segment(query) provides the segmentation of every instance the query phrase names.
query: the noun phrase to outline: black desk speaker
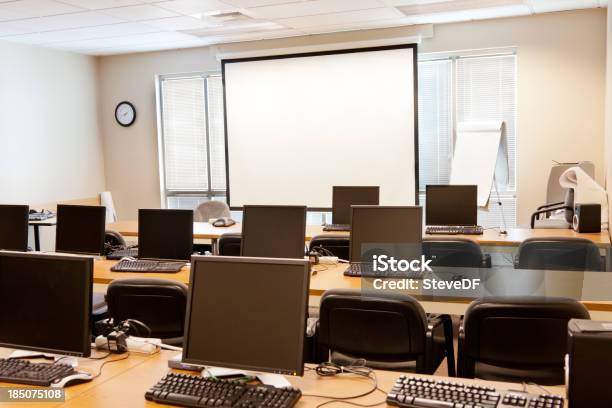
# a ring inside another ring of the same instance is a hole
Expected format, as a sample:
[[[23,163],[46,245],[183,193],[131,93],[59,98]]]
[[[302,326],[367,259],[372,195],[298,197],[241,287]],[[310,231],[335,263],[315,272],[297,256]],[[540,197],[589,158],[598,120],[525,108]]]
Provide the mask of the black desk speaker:
[[[581,233],[595,233],[601,231],[601,208],[600,204],[576,204],[574,213],[572,226],[575,231]]]
[[[568,356],[566,368],[567,379],[566,383],[569,408],[612,408],[612,384],[610,378],[612,367],[612,322],[604,322],[575,319],[571,319],[568,324],[569,335],[568,340]]]

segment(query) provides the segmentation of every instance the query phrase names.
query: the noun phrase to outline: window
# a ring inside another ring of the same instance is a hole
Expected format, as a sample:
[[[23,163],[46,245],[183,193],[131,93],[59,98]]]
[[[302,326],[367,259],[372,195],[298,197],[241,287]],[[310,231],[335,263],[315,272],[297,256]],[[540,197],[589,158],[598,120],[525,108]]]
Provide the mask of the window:
[[[225,200],[226,188],[223,100],[222,80],[220,74],[194,74],[177,76],[160,76],[158,85],[160,128],[160,156],[162,164],[160,171],[162,182],[162,192],[168,208],[183,208],[192,209],[205,200]]]
[[[420,55],[419,67],[419,162],[420,202],[425,203],[425,185],[430,184],[443,184],[449,182],[455,129],[458,122],[474,120],[504,120],[506,128],[505,133],[509,165],[509,179],[507,184],[498,185],[501,210],[498,204],[497,195],[493,187],[488,208],[479,210],[478,218],[479,224],[485,227],[499,227],[503,225],[502,215],[508,228],[516,225],[516,56],[514,52],[501,52],[496,54],[480,55],[448,55],[444,56]]]

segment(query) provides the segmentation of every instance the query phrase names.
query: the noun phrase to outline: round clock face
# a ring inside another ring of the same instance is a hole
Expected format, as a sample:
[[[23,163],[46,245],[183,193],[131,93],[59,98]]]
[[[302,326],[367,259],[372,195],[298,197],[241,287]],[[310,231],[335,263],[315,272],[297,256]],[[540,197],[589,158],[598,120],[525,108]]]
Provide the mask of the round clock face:
[[[118,123],[122,126],[126,127],[132,125],[136,118],[136,111],[134,107],[130,102],[125,101],[118,104],[115,110],[115,118]]]

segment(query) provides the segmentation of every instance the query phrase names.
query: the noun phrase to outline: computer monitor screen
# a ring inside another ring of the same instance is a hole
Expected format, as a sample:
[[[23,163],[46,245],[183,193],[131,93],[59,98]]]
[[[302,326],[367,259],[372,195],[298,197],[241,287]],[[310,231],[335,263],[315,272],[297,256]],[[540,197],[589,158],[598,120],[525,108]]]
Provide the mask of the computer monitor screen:
[[[403,259],[415,258],[421,255],[422,232],[422,207],[369,206],[352,206],[352,222],[350,250],[350,262],[370,261],[372,256],[365,256],[369,253],[379,255],[389,251],[394,257]]]
[[[4,250],[27,251],[28,237],[29,207],[26,205],[0,205],[0,250]]]
[[[193,252],[193,211],[189,210],[171,209],[139,209],[139,216],[138,226],[139,234],[139,258],[150,259],[185,260],[189,260]]]
[[[57,205],[57,212],[56,241],[56,251],[61,252],[98,255],[102,255],[104,250],[105,226],[106,209],[102,206],[70,205]]]
[[[473,225],[477,224],[477,185],[426,185],[426,225],[451,225],[449,226]]]
[[[0,346],[4,347],[86,357],[90,356],[90,322],[93,281],[93,259],[88,257],[52,254],[24,253],[0,251]]]
[[[241,255],[255,257],[288,258],[304,258],[305,251],[306,206],[274,206],[246,205],[244,209],[242,228],[242,236]]]
[[[351,205],[379,205],[379,186],[333,186],[332,211],[332,221],[336,224],[350,224],[351,210]]]
[[[194,256],[192,262],[183,353],[183,361],[195,364],[291,375],[303,375],[303,366],[305,327],[309,287],[309,266],[307,260],[236,257]]]

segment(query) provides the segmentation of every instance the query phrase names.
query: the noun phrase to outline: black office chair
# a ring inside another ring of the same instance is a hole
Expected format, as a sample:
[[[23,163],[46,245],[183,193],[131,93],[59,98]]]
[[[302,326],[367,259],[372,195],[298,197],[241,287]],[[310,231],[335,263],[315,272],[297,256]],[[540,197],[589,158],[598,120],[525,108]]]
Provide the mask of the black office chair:
[[[531,229],[538,228],[569,228],[572,224],[574,212],[574,188],[568,188],[565,194],[564,201],[547,204],[537,207],[536,211],[532,213],[530,224]],[[563,215],[562,219],[553,220],[549,218],[552,213],[557,211],[561,211]]]
[[[525,297],[491,297],[479,299],[471,303],[467,310],[459,332],[458,375],[465,378],[478,378],[487,380],[521,382],[533,382],[544,385],[555,385],[564,384],[564,357],[567,352],[567,323],[571,318],[590,319],[588,311],[581,303],[570,299],[560,298]]]
[[[325,292],[321,298],[320,315],[317,331],[317,341],[321,349],[330,351],[332,361],[342,364],[347,364],[358,359],[366,359],[366,365],[372,368],[432,374],[447,356],[448,376],[455,376],[455,371],[452,320],[446,315],[428,318],[419,302],[410,296],[394,293],[367,294],[355,289],[333,289]]]
[[[522,269],[559,270],[590,271],[599,271],[603,270],[603,263],[597,247],[593,242],[587,239],[579,238],[530,238],[523,241],[519,247],[517,255],[515,259],[515,268]]]
[[[309,246],[309,252],[315,251],[319,248],[322,248],[332,253],[332,254],[340,259],[349,260],[350,238],[344,235],[323,234],[312,237]]]
[[[463,238],[424,238],[422,244],[422,249],[423,253],[427,259],[432,259],[431,266],[452,267],[491,268],[491,256],[483,253],[479,245],[475,242],[469,239]]]
[[[161,338],[163,343],[182,346],[188,289],[183,283],[170,280],[150,278],[137,278],[135,279],[123,279],[115,280],[109,284],[107,292],[108,314],[117,323],[129,319],[139,320],[151,329],[150,338]]]
[[[241,247],[242,237],[240,233],[226,233],[221,235],[217,241],[215,252],[217,255],[226,256],[241,256]]]

